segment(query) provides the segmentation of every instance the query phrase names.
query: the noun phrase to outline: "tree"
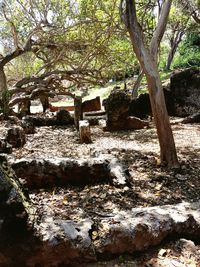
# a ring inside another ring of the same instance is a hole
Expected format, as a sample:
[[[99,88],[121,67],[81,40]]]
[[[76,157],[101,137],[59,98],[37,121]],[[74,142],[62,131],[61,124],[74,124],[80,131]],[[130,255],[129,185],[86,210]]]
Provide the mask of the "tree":
[[[21,3],[20,1],[15,1],[9,0],[11,1],[3,1],[1,4],[1,8],[0,12],[1,16],[1,26],[3,30],[3,33],[1,37],[1,43],[4,49],[3,53],[5,54],[1,56],[0,63],[0,93],[1,103],[0,101],[1,108],[5,116],[7,116],[10,110],[8,105],[9,101],[9,93],[8,89],[6,76],[5,71],[5,66],[13,60],[18,57],[24,54],[37,49],[36,47],[34,48],[35,43],[32,37],[36,37],[41,30],[42,32],[42,26],[44,25],[44,21],[40,20],[36,20],[32,12],[32,16],[34,21],[32,24],[30,20],[25,26],[23,20],[21,20],[22,10],[20,7]],[[9,6],[12,5],[13,11]]]
[[[142,28],[145,33],[145,43],[149,45],[150,46],[150,50],[157,63],[158,57],[158,55],[161,41],[165,31],[165,27],[166,26],[162,27],[162,23],[168,16],[168,11],[163,8],[165,6],[163,0],[158,0],[154,3],[155,2],[148,2],[147,4],[145,0],[143,5],[147,8],[142,9],[142,12],[145,12],[145,15],[153,18],[154,23],[151,23],[151,31],[146,31],[146,27],[147,29],[148,27],[143,25],[143,19],[142,21],[138,21]],[[137,79],[133,87],[132,94],[132,98],[136,98],[138,94],[138,90],[139,88],[144,75],[144,71],[141,69]],[[138,18],[140,18],[141,14],[137,12],[138,14]],[[156,21],[158,21],[157,25],[157,29],[155,31],[156,25]],[[149,15],[152,14],[154,15]]]
[[[194,21],[198,24],[200,24],[200,4],[199,0],[178,0],[178,2],[184,13],[192,17]]]
[[[178,48],[178,47],[187,31],[190,31],[191,25],[190,17],[186,15],[183,14],[180,9],[175,2],[170,11],[167,30],[165,36],[169,43],[169,51],[167,57],[167,61],[165,66],[165,70],[168,71],[170,70],[175,54]]]
[[[127,33],[121,25],[117,7],[119,0],[109,1],[90,1],[92,0],[66,1],[61,0],[55,1],[44,1],[6,0],[1,8],[2,14],[3,35],[0,37],[0,41],[4,47],[4,57],[14,52],[16,47],[20,47],[23,52],[11,59],[14,64],[10,64],[11,60],[4,65],[4,77],[8,76],[9,86],[13,87],[17,83],[17,79],[29,78],[27,76],[35,76],[39,79],[44,74],[57,70],[61,72],[68,72],[72,71],[76,72],[76,76],[65,76],[69,86],[65,86],[66,90],[76,88],[84,88],[92,85],[103,84],[113,77],[119,70],[124,75],[126,71],[134,70],[135,59],[134,55],[130,52],[132,48],[128,39]],[[27,38],[30,38],[30,50],[24,50],[23,48]],[[25,97],[28,86],[24,86],[21,98]],[[31,59],[31,67],[28,65]],[[18,69],[16,74],[16,65]]]
[[[184,39],[181,44],[178,51],[179,52],[174,61],[173,66],[175,68],[187,68],[193,66],[200,66],[200,34],[196,28],[194,27],[193,26],[194,30],[188,31],[185,36]]]
[[[179,165],[177,157],[175,145],[173,136],[168,116],[161,82],[159,75],[156,55],[155,51],[157,51],[160,39],[165,28],[167,23],[167,20],[171,5],[171,0],[166,0],[163,4],[162,11],[164,15],[160,16],[152,41],[156,45],[154,46],[150,45],[149,49],[145,46],[144,33],[141,28],[138,22],[136,10],[136,4],[134,0],[122,0],[121,4],[122,12],[122,18],[124,22],[129,33],[133,48],[134,52],[145,74],[147,81],[151,104],[153,114],[157,130],[158,137],[160,146],[160,156],[161,162],[165,163],[169,166],[177,167]]]

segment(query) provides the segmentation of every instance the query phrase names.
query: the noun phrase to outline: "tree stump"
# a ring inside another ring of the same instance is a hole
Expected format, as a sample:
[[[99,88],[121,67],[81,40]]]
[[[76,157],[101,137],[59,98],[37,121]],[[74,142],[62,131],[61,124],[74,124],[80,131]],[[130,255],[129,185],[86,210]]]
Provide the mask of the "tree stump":
[[[81,143],[85,143],[87,144],[92,143],[91,138],[90,126],[88,121],[86,120],[80,120],[79,123],[79,129],[80,139]]]

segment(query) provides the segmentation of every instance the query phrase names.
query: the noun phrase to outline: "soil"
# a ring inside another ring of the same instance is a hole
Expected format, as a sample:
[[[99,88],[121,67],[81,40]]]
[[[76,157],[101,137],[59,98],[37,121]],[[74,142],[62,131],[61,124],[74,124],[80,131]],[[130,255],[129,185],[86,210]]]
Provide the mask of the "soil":
[[[87,158],[98,156],[102,154],[112,154],[128,167],[131,177],[130,184],[120,187],[116,187],[107,183],[93,185],[89,185],[82,187],[69,186],[66,188],[54,188],[47,190],[42,189],[38,192],[31,192],[31,198],[37,207],[38,216],[50,213],[52,217],[77,220],[90,217],[98,222],[98,218],[105,217],[119,210],[125,210],[137,207],[143,207],[178,203],[184,201],[192,202],[199,200],[200,190],[200,124],[182,124],[175,118],[171,118],[172,127],[178,154],[180,164],[180,168],[176,169],[170,169],[159,164],[159,146],[156,131],[153,124],[151,128],[134,131],[104,132],[102,125],[91,127],[92,138],[93,144],[80,144],[78,133],[73,126],[65,127],[41,127],[36,129],[36,133],[32,135],[27,135],[27,141],[24,147],[20,149],[14,149],[12,156],[18,159],[25,157],[37,158],[40,157],[52,157]],[[103,262],[86,266],[146,266],[200,266],[199,262],[191,257],[182,255],[182,252],[177,252],[176,245],[176,241],[161,246],[153,251],[137,256],[135,261],[132,256],[124,256],[114,261],[103,263]],[[162,248],[163,255],[159,256],[159,252]],[[171,263],[167,263],[167,258],[171,259]],[[159,263],[159,257],[163,259]],[[197,244],[196,249],[200,249]],[[93,239],[97,238],[94,234]]]

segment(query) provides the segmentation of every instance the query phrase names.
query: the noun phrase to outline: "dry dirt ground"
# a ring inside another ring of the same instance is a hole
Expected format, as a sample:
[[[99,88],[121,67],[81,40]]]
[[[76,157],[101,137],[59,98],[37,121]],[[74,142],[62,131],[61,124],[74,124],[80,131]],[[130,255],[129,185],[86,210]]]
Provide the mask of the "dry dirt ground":
[[[107,216],[114,210],[125,209],[130,209],[134,207],[143,207],[178,203],[182,201],[186,201],[190,202],[199,200],[200,192],[200,124],[182,124],[177,122],[177,119],[171,118],[172,127],[180,163],[180,169],[169,169],[165,167],[159,166],[159,147],[155,128],[146,129],[134,131],[124,131],[112,133],[104,132],[101,126],[92,126],[91,129],[93,144],[80,144],[78,134],[74,127],[42,127],[37,129],[35,134],[27,136],[27,142],[23,148],[14,150],[13,155],[16,159],[24,157],[38,158],[39,157],[51,157],[88,158],[104,154],[112,154],[128,167],[131,177],[131,181],[130,185],[116,188],[112,185],[105,183],[81,187],[55,188],[45,191],[41,189],[39,193],[32,192],[31,196],[33,201],[38,204],[38,209],[43,212],[47,212],[51,211],[52,216],[58,216],[62,213],[62,218],[77,220],[90,216],[98,221],[99,216]],[[177,243],[175,241],[157,248],[153,251],[135,256],[127,259],[122,257],[112,262],[101,263],[87,266],[152,266],[173,267],[200,266],[199,260],[194,251],[189,254],[180,252],[177,247]],[[195,248],[198,252],[200,248],[198,245]],[[94,235],[94,239],[99,238]],[[159,254],[161,249],[164,250]]]

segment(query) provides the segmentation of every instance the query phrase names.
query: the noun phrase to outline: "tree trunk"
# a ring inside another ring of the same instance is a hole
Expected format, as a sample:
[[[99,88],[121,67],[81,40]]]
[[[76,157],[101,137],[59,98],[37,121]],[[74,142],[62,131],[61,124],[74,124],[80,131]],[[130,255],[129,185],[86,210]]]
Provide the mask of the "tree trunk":
[[[0,67],[0,93],[2,97],[2,92],[6,90],[7,88],[7,83],[6,76],[4,70],[4,68],[2,67]]]
[[[7,87],[7,81],[3,66],[0,66],[0,100],[1,98],[0,102],[2,103],[0,103],[2,111],[5,117],[9,116],[10,109],[8,104],[9,104],[10,95],[8,90]]]
[[[75,107],[74,114],[74,121],[76,129],[79,130],[79,121],[82,120],[83,115],[82,114],[82,98],[78,96],[79,97],[74,98],[74,109]]]
[[[142,71],[141,70],[137,78],[137,79],[134,84],[132,91],[132,99],[136,99],[138,96],[138,90],[141,84],[141,82],[144,76],[144,72]]]
[[[174,40],[172,41],[170,50],[168,55],[167,62],[165,69],[167,71],[169,71],[171,67],[172,61],[173,63],[174,56],[176,52],[180,42],[181,42],[183,34],[185,33],[182,32],[178,32],[175,37],[173,37]]]
[[[152,53],[151,45],[149,50],[145,47],[142,30],[137,21],[136,9],[134,0],[126,0],[125,13],[123,18],[128,31],[129,31],[130,37],[132,43],[133,49],[140,64],[146,76],[148,87],[152,110],[157,130],[158,137],[160,146],[160,154],[161,162],[175,167],[179,166],[176,151],[175,145],[171,128],[167,112],[161,81],[159,75],[155,53]],[[159,32],[157,32],[158,39],[153,38],[153,43],[155,43],[155,47],[157,47],[161,37]],[[166,3],[165,8],[170,9],[171,4],[171,0],[167,0]],[[162,19],[163,25],[160,24],[159,26],[163,32],[163,27],[161,27],[166,24],[167,15],[164,20]],[[162,11],[167,14],[166,10]]]
[[[156,67],[153,69],[151,69],[151,66],[148,66],[148,69],[145,70],[145,74],[147,79],[148,87],[150,98],[152,110],[157,130],[158,137],[160,145],[160,154],[161,162],[165,162],[170,166],[179,166],[178,161],[176,153],[175,145],[173,136],[166,107],[163,91],[158,71],[157,71]]]
[[[171,48],[168,55],[167,62],[165,69],[166,71],[170,71],[171,66],[175,53],[175,51],[173,51],[173,48]]]
[[[41,95],[39,98],[43,108],[43,112],[45,112],[49,107],[49,99],[48,95]]]

